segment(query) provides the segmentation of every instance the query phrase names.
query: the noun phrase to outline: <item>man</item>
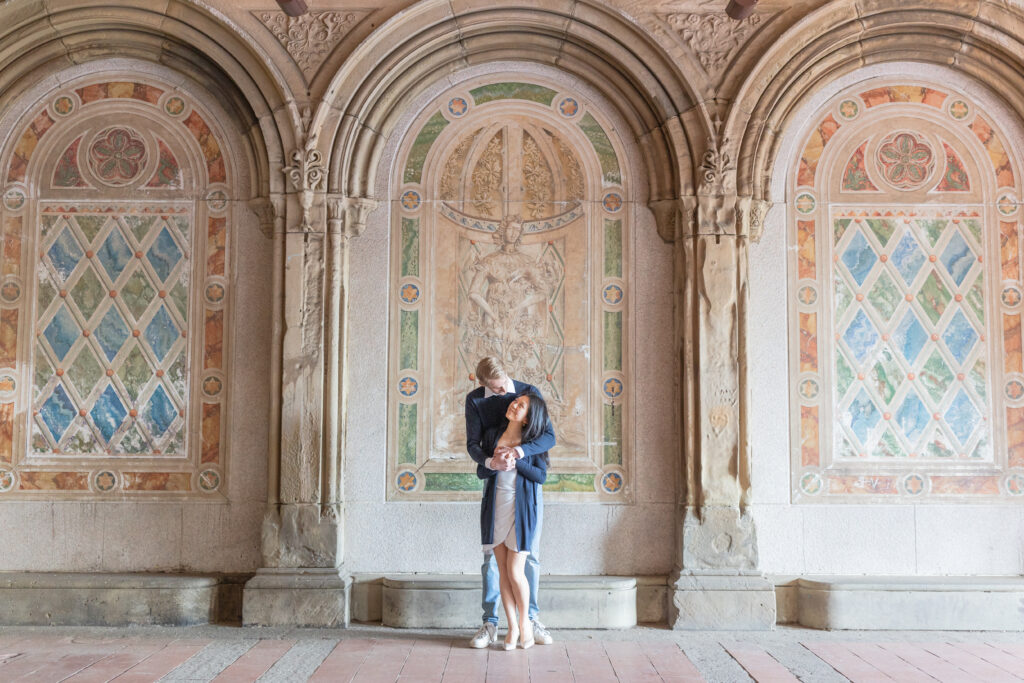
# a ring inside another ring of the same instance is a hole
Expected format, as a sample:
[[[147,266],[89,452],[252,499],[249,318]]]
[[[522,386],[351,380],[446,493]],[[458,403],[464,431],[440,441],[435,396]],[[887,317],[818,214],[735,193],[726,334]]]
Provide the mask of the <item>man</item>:
[[[515,468],[514,459],[508,458],[505,466],[501,456],[510,451],[515,458],[546,452],[555,446],[555,436],[550,421],[543,435],[539,439],[511,449],[502,448],[502,452],[496,451],[493,458],[487,456],[481,445],[482,436],[488,428],[500,424],[510,404],[516,396],[531,392],[541,395],[537,387],[510,379],[500,360],[491,356],[480,359],[476,369],[476,377],[481,386],[467,395],[465,405],[467,448],[470,455],[479,466],[494,470],[510,470]],[[470,641],[472,648],[484,648],[497,641],[498,606],[500,598],[499,576],[493,553],[487,551],[481,568],[483,584],[483,624]],[[538,553],[544,506],[540,500],[537,513],[538,532],[534,536],[525,567],[525,572],[530,591],[529,617],[534,626],[534,641],[539,644],[552,644],[553,638],[538,618],[537,594],[540,571]]]

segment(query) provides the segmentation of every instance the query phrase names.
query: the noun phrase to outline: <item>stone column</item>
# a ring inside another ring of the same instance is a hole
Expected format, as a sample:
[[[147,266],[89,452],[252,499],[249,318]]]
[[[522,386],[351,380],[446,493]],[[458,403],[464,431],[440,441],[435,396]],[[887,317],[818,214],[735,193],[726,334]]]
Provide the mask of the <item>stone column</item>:
[[[346,312],[347,240],[361,232],[372,201],[326,196],[326,171],[319,151],[312,145],[292,153],[292,165],[284,169],[293,191],[286,198],[287,227],[275,237],[275,254],[281,254],[281,308],[279,448],[271,456],[267,512],[262,531],[263,566],[244,588],[243,621],[246,625],[346,626],[349,622],[351,578],[343,570],[343,521],[341,494],[341,474],[344,356],[346,333]]]
[[[678,205],[680,215],[675,222],[677,301],[676,313],[682,372],[683,447],[684,459],[681,505],[682,528],[680,564],[671,592],[670,621],[674,629],[773,629],[776,612],[774,587],[758,570],[755,522],[747,511],[750,489],[749,448],[746,431],[748,406],[745,343],[747,248],[751,201],[736,198],[734,169],[726,149],[729,141],[710,140],[701,168],[703,178],[694,197],[685,197]]]

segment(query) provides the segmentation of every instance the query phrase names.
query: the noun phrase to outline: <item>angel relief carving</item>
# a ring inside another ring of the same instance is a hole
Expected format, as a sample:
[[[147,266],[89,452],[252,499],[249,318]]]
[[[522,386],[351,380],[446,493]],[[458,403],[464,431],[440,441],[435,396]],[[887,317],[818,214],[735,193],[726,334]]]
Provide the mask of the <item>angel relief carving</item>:
[[[498,249],[487,253],[474,250],[477,255],[469,260],[463,272],[463,281],[468,281],[467,296],[470,305],[463,323],[462,342],[467,358],[477,358],[492,354],[503,358],[516,372],[516,377],[534,384],[543,384],[548,373],[544,363],[540,363],[550,345],[548,325],[549,303],[553,298],[565,271],[551,250],[542,249],[539,253],[529,253],[521,246],[524,228],[521,216],[504,217],[493,237]]]

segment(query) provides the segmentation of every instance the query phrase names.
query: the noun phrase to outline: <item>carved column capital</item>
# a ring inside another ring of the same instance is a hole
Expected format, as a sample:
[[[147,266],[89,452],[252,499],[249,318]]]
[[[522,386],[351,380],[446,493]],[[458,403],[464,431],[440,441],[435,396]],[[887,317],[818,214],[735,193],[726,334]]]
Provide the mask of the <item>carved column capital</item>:
[[[318,194],[322,195],[326,185],[327,171],[323,163],[322,153],[315,147],[315,140],[311,140],[304,148],[294,150],[290,156],[292,164],[282,169],[286,176],[292,188],[298,195],[300,205],[302,209],[302,221],[299,227],[300,232],[311,232],[316,231],[311,219],[314,204]]]
[[[257,215],[260,230],[267,239],[272,239],[277,228],[276,224],[278,220],[283,219],[285,206],[284,197],[275,193],[269,197],[258,197],[250,200],[248,204],[251,210]]]
[[[368,215],[379,205],[378,201],[370,198],[348,197],[341,195],[329,195],[327,199],[328,219],[328,229],[331,234],[339,234],[346,239],[360,236],[365,229]]]
[[[738,224],[739,234],[747,237],[755,243],[759,242],[763,234],[764,228],[764,220],[772,203],[766,200],[756,199],[749,197],[740,197],[737,202],[737,208],[739,215]]]

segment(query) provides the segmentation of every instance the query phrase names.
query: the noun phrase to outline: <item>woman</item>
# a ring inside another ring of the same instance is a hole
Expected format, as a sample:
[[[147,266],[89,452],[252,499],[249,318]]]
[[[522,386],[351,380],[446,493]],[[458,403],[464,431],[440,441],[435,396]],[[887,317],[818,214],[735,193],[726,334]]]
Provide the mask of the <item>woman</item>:
[[[532,624],[528,617],[529,589],[524,570],[526,560],[537,525],[538,502],[542,494],[541,486],[546,479],[549,460],[547,452],[515,459],[514,447],[532,441],[542,434],[549,420],[546,404],[538,394],[524,394],[511,402],[501,424],[487,431],[482,438],[484,450],[506,467],[513,465],[509,470],[478,468],[478,476],[486,479],[481,512],[481,529],[484,551],[493,551],[499,572],[501,597],[509,627],[504,643],[505,650],[515,649],[518,639],[525,650],[534,644]]]

